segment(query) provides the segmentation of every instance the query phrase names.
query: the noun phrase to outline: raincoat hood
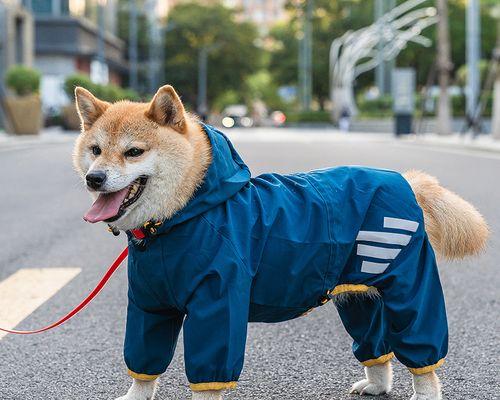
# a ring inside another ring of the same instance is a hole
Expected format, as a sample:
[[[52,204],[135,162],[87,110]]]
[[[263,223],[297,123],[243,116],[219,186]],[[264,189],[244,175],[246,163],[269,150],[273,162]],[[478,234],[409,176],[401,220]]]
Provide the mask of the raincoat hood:
[[[212,152],[212,161],[206,173],[203,183],[197,190],[186,206],[169,219],[164,222],[161,231],[186,221],[205,212],[229,199],[250,181],[251,174],[249,169],[238,154],[229,140],[224,134],[213,127],[208,125],[202,124],[203,129],[210,141]]]

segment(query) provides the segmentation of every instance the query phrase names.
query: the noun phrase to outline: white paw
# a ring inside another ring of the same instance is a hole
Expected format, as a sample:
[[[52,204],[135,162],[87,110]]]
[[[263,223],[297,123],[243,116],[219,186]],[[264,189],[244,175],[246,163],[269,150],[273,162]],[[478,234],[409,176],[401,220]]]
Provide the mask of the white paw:
[[[193,392],[192,395],[192,400],[222,400],[222,391],[218,390],[216,391],[209,391]]]
[[[412,396],[411,400],[442,400],[442,396],[439,394],[419,394],[416,393]]]
[[[379,395],[387,393],[390,391],[390,387],[387,387],[383,385],[372,383],[367,379],[354,383],[350,391],[351,394],[370,395]]]
[[[128,393],[124,396],[118,397],[118,398],[114,400],[151,400],[152,398],[152,397],[135,393],[131,393],[131,394]]]
[[[117,400],[153,400],[155,396],[157,385],[158,380],[152,381],[141,381],[134,379],[132,385],[128,391],[127,394],[116,399]]]

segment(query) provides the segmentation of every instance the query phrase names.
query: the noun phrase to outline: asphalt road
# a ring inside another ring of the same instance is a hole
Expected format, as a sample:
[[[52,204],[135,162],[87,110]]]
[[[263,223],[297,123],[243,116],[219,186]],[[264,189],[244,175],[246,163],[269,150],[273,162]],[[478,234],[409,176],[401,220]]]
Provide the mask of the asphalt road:
[[[393,141],[381,136],[357,136],[353,138],[315,132],[255,131],[250,130],[234,134],[236,146],[255,174],[266,171],[289,172],[345,164],[355,164],[405,170],[418,167],[438,176],[443,183],[477,205],[487,218],[494,232],[487,252],[481,258],[452,264],[442,263],[441,274],[447,302],[450,330],[450,346],[447,361],[440,371],[446,399],[500,399],[500,325],[499,321],[500,285],[500,241],[496,233],[500,228],[500,154],[471,152],[442,148],[431,148]],[[81,273],[20,324],[18,328],[34,328],[45,324],[66,312],[83,298],[103,274],[105,268],[125,244],[125,236],[113,237],[104,227],[85,224],[81,218],[90,202],[71,166],[72,143],[67,142],[0,150],[0,282],[21,268],[82,268]],[[7,336],[0,340],[0,400],[111,400],[125,393],[129,385],[122,357],[127,285],[125,267],[117,274],[93,304],[72,321],[55,331],[30,337]],[[300,319],[280,324],[252,324],[249,329],[246,362],[238,390],[228,395],[228,399],[326,399],[355,399],[348,392],[350,385],[363,377],[362,369],[351,354],[350,341],[341,324],[333,306],[329,304]],[[180,341],[174,361],[162,380],[158,399],[187,399],[189,394],[183,369],[182,346]],[[409,399],[412,393],[410,374],[396,362],[394,390],[386,399]]]

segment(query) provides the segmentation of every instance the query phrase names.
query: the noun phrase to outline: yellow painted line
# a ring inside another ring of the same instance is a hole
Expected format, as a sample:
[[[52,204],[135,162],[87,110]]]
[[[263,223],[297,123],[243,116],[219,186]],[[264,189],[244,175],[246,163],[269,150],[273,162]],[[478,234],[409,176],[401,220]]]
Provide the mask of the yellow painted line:
[[[41,269],[21,269],[16,272],[0,283],[0,327],[7,329],[13,329],[22,321],[53,296],[70,281],[81,272],[81,268],[45,268]],[[0,331],[0,341],[7,333]],[[53,322],[51,319],[47,324]]]

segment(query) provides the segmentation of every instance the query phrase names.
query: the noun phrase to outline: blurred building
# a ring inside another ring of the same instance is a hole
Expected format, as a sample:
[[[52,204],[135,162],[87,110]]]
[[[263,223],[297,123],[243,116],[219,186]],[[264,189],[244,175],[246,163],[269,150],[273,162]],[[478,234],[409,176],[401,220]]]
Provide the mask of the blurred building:
[[[127,63],[124,56],[126,52],[125,44],[116,36],[118,9],[118,0],[23,0],[25,8],[32,11],[35,21],[35,57],[34,66],[42,72],[41,95],[45,110],[50,109],[57,109],[69,101],[63,90],[64,81],[67,76],[77,73],[89,74],[94,82],[120,84],[128,72]]]
[[[33,65],[34,46],[33,19],[31,15],[22,5],[20,0],[0,0],[0,80],[3,80],[5,71],[11,66],[15,64],[24,64],[29,66]]]

